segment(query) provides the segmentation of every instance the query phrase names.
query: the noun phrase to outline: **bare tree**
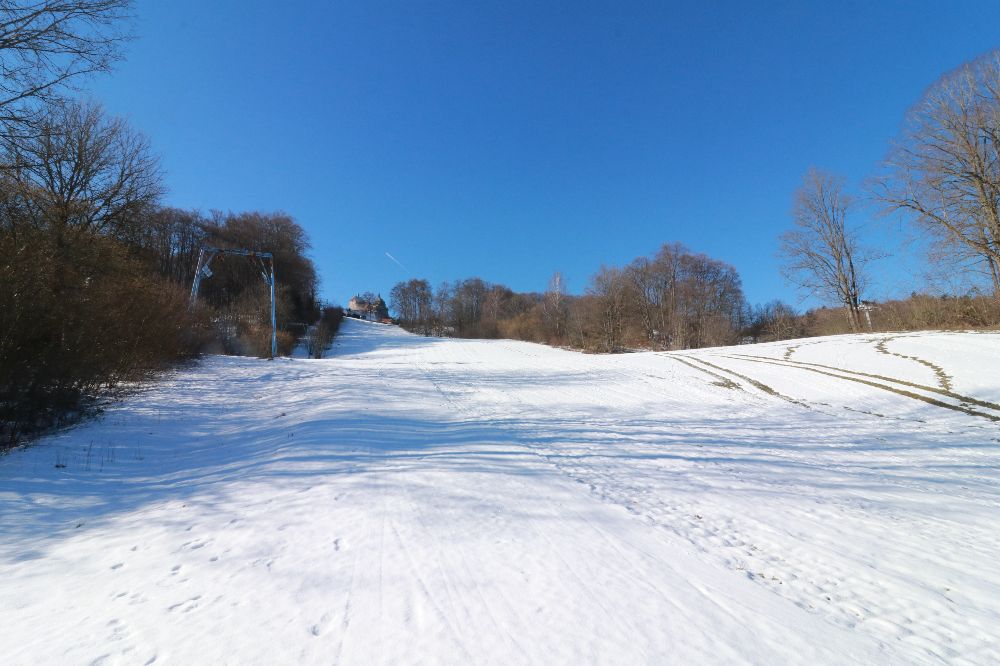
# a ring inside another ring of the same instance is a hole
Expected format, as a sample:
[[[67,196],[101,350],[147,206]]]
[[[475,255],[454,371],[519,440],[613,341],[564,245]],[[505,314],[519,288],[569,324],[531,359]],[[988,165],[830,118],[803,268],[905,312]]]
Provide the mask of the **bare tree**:
[[[765,304],[756,306],[747,310],[744,334],[752,338],[754,342],[770,341],[790,339],[804,335],[804,331],[800,315],[792,307],[779,300],[774,300]]]
[[[621,349],[626,325],[629,283],[619,268],[602,266],[598,273],[593,276],[589,291],[596,300],[600,334],[600,346],[603,351],[613,352]]]
[[[432,311],[433,293],[430,285],[426,280],[418,279],[412,279],[407,282],[398,282],[391,291],[390,296],[391,307],[396,313],[401,325],[409,330],[419,332],[424,335],[430,335],[432,324]]]
[[[902,134],[888,158],[889,174],[878,183],[876,193],[890,209],[909,212],[926,231],[960,263],[972,257],[991,280],[995,296],[1000,297],[1000,51],[994,51],[943,76],[910,111]]]
[[[681,274],[682,258],[690,253],[687,249],[677,243],[663,245],[654,257],[638,257],[626,267],[625,273],[631,283],[631,295],[634,309],[642,326],[647,343],[656,348],[670,348],[672,344],[682,341],[683,336],[678,318],[679,283],[684,279]]]
[[[416,280],[412,280],[408,282],[399,282],[390,290],[390,306],[392,311],[396,313],[397,318],[404,327],[412,327],[417,325],[417,305],[414,291],[412,283]]]
[[[132,0],[0,0],[0,66],[4,75],[0,78],[0,127],[5,135],[20,135],[34,122],[38,104],[54,103],[78,79],[89,74],[108,71],[114,62],[121,58],[121,47],[128,38],[127,26],[132,4]]]
[[[843,305],[846,309],[852,331],[861,330],[861,293],[865,286],[865,267],[871,256],[860,247],[855,233],[848,228],[846,220],[852,201],[843,191],[843,180],[814,169],[810,169],[797,193],[793,211],[794,228],[781,236],[780,255],[784,262],[783,272],[787,279],[823,299]]]
[[[556,339],[560,339],[565,335],[568,310],[565,282],[560,272],[555,272],[549,282],[548,289],[545,293],[542,302],[542,308],[546,323],[550,326]]]
[[[732,266],[704,255],[685,252],[677,257],[677,273],[680,280],[677,286],[677,323],[682,333],[673,343],[686,348],[694,348],[736,343],[745,304],[740,276]]]
[[[378,298],[374,292],[367,291],[360,295],[365,304],[365,313],[367,318],[370,319],[374,318]]]
[[[433,327],[433,291],[428,280],[411,280],[411,286],[413,293],[414,311],[417,324],[420,332],[424,335],[430,335]]]
[[[51,229],[60,237],[69,230],[104,232],[128,241],[135,234],[137,222],[161,193],[161,175],[157,160],[152,156],[146,139],[120,119],[107,117],[99,105],[73,102],[52,105],[40,118],[36,133],[29,137],[0,137],[0,159],[5,165],[6,185],[31,213],[30,219]]]
[[[200,248],[207,244],[206,219],[197,211],[166,207],[153,210],[137,233],[134,245],[142,255],[146,256],[158,274],[176,283],[189,286],[194,274]]]

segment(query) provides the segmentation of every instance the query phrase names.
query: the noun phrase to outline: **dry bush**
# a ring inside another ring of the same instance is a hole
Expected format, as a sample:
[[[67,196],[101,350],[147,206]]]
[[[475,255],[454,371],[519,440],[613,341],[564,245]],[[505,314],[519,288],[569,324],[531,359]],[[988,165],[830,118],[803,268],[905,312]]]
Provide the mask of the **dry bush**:
[[[846,308],[829,308],[825,307],[810,311],[802,316],[801,337],[811,337],[844,334],[854,332],[849,314]]]
[[[519,314],[509,319],[503,319],[497,323],[498,337],[521,340],[532,342],[548,342],[542,313],[538,307]]]
[[[868,327],[866,318],[862,318],[863,330],[883,332],[898,331],[991,329],[1000,327],[1000,299],[979,295],[955,296],[938,296],[923,294],[913,294],[908,298],[889,301],[873,305],[869,313],[872,326]],[[811,337],[851,333],[852,329],[848,315],[844,308],[818,308],[795,318],[790,328],[796,333],[790,337]]]
[[[929,330],[933,329],[954,330],[993,328],[1000,326],[1000,299],[983,296],[936,296],[921,294],[915,294],[904,300],[890,301],[880,305],[872,314],[873,322],[879,330]]]
[[[326,306],[321,309],[321,314],[313,332],[306,341],[308,355],[312,358],[322,358],[324,351],[329,348],[341,325],[343,317],[343,309],[338,306]]]
[[[8,446],[23,434],[55,424],[85,408],[101,392],[143,380],[176,360],[197,354],[210,332],[204,313],[188,314],[185,290],[151,275],[126,254],[121,245],[105,237],[86,234],[61,239],[43,231],[23,229],[16,234],[0,234],[0,252],[5,258],[0,267],[0,281],[11,287],[0,291],[0,428]]]
[[[227,353],[231,355],[250,356],[261,358],[270,358],[271,352],[272,331],[269,324],[254,324],[242,328],[241,332],[233,338],[228,339],[225,348]],[[298,340],[293,333],[279,330],[276,335],[277,349],[277,356],[287,356],[291,354]]]

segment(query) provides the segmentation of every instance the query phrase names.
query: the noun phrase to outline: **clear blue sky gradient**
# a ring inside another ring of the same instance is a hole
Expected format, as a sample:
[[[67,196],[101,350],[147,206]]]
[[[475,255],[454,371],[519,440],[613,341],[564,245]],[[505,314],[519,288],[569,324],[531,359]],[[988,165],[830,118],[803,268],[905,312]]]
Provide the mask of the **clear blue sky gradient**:
[[[909,106],[942,73],[1000,44],[1000,2],[519,2],[359,2],[139,0],[135,39],[116,72],[89,85],[89,93],[148,135],[166,170],[169,205],[206,210],[283,210],[293,215],[310,235],[325,297],[342,303],[360,290],[387,292],[397,280],[421,276],[437,282],[476,275],[524,291],[543,290],[554,270],[563,271],[571,292],[581,293],[600,264],[621,264],[675,240],[736,266],[750,301],[799,300],[779,275],[775,239],[788,225],[793,193],[809,165],[842,173],[854,187],[876,171]],[[916,264],[895,249],[878,270],[874,296],[906,293],[922,284]],[[895,224],[872,221],[868,229],[887,242],[902,236]]]

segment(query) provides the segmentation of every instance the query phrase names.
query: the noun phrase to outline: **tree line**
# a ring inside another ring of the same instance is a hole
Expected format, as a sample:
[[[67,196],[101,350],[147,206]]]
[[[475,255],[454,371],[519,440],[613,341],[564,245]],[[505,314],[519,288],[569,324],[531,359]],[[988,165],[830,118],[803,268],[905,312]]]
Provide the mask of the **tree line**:
[[[278,317],[282,349],[288,351],[296,334],[319,317],[316,270],[307,255],[309,241],[303,229],[284,213],[203,213],[163,207],[164,177],[146,138],[121,119],[107,115],[98,103],[74,100],[72,84],[89,74],[107,71],[120,56],[131,3],[125,0],[39,0],[29,3],[0,3],[0,60],[4,63],[0,99],[0,449],[16,442],[21,435],[73,417],[97,398],[206,349],[260,355],[267,349],[269,332],[268,291],[252,262],[226,259],[214,263],[197,308],[188,309],[189,291],[201,246],[273,251],[278,283]]]
[[[663,246],[655,255],[638,258],[625,267],[603,267],[593,277],[585,295],[568,295],[561,273],[554,274],[545,293],[518,293],[505,286],[474,278],[443,283],[434,290],[426,279],[414,279],[396,284],[390,295],[391,306],[403,328],[427,335],[449,335],[459,337],[512,338],[597,351],[612,352],[634,347],[672,349],[738,343],[747,308],[738,274],[732,266],[675,244]]]

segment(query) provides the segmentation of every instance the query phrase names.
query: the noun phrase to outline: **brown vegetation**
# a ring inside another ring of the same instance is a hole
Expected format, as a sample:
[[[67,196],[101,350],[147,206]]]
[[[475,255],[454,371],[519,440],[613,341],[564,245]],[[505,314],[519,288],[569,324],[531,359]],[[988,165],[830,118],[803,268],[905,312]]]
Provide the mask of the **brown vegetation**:
[[[944,295],[940,296],[915,293],[906,298],[866,304],[861,314],[863,332],[881,332],[935,330],[975,330],[1000,328],[1000,301],[991,297],[979,295],[955,296]],[[845,307],[822,307],[799,314],[783,303],[776,301],[770,304],[753,309],[748,315],[744,341],[761,342],[850,333],[854,332]]]
[[[320,319],[306,339],[306,349],[310,358],[322,358],[325,351],[329,348],[341,325],[344,315],[343,309],[338,306],[323,306],[321,310]]]
[[[247,262],[218,262],[197,309],[189,311],[188,295],[198,251],[204,245],[272,250],[279,283],[279,349],[288,354],[296,341],[291,322],[313,322],[319,315],[315,297],[316,277],[303,230],[288,215],[252,213],[205,218],[197,213],[158,208],[161,175],[144,139],[120,120],[106,117],[99,106],[66,102],[45,109],[29,137],[0,137],[0,308],[0,436],[5,447],[24,434],[63,421],[116,388],[128,386],[177,361],[196,355],[212,341],[230,353],[267,355],[270,345],[269,295],[255,267]]]
[[[624,268],[601,267],[584,296],[568,296],[561,274],[555,273],[546,293],[517,293],[504,286],[474,278],[442,284],[435,293],[425,279],[398,283],[391,292],[391,303],[401,325],[415,332],[460,337],[511,338],[606,352],[635,348],[676,349],[736,343],[739,339],[745,305],[738,275],[731,266],[676,245],[665,245],[655,256],[639,258]]]

